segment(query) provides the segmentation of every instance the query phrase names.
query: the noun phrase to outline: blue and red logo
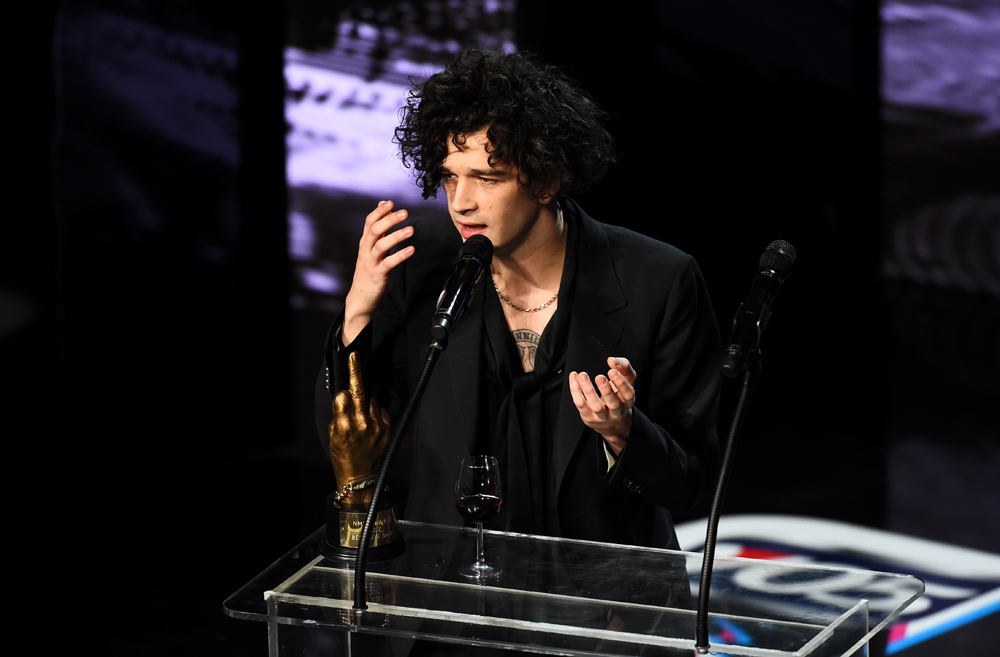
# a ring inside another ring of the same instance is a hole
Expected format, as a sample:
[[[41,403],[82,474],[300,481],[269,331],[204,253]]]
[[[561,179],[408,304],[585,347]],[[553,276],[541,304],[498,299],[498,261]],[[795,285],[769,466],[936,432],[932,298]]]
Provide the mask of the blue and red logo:
[[[925,582],[925,593],[902,611],[889,627],[886,653],[891,654],[1000,610],[1000,555],[994,554],[840,522],[804,517],[772,515],[723,516],[720,525],[716,557],[741,557],[914,575]],[[706,520],[678,525],[677,532],[682,550],[699,552],[704,546]]]

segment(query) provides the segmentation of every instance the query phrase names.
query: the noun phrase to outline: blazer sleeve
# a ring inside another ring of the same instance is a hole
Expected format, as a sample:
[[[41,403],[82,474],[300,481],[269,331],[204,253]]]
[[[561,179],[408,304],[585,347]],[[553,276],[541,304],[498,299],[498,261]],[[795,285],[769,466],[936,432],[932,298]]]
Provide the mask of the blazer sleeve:
[[[635,368],[652,366],[647,402],[633,406],[634,422],[628,441],[608,475],[610,485],[617,485],[654,504],[675,511],[686,511],[703,499],[711,488],[718,468],[719,450],[717,431],[718,398],[721,387],[721,344],[718,327],[703,278],[692,256],[684,255],[670,288],[656,337],[652,363],[639,363]]]
[[[315,386],[315,417],[320,442],[325,454],[328,447],[333,395],[348,387],[348,354],[357,351],[367,392],[396,419],[412,388],[413,347],[408,332],[416,320],[419,324],[414,335],[419,335],[424,346],[429,338],[430,316],[422,323],[422,311],[431,312],[442,282],[453,264],[462,240],[448,218],[413,219],[415,232],[408,242],[417,248],[416,254],[392,270],[386,291],[369,324],[346,348],[340,346],[339,333],[344,318],[342,312],[334,319],[327,337],[324,358]],[[422,350],[415,356],[422,365]],[[329,389],[327,389],[327,369],[329,369]]]
[[[315,384],[315,419],[319,441],[325,454],[329,448],[329,425],[333,418],[332,400],[335,394],[348,388],[349,375],[348,356],[353,352],[357,352],[367,395],[374,397],[394,418],[398,403],[397,389],[401,383],[399,379],[405,376],[406,365],[400,345],[404,326],[403,273],[401,266],[399,275],[390,279],[390,284],[371,321],[346,348],[341,345],[340,334],[344,319],[343,310],[331,323],[324,348],[324,359]]]
[[[362,358],[363,376],[368,374],[364,369],[364,363],[370,362],[372,335],[371,324],[367,325],[348,347],[341,346],[340,333],[344,319],[343,310],[330,325],[324,348],[324,359],[317,378],[314,392],[316,428],[322,449],[326,453],[329,448],[329,426],[333,418],[332,402],[334,394],[348,388],[348,355],[356,350]]]

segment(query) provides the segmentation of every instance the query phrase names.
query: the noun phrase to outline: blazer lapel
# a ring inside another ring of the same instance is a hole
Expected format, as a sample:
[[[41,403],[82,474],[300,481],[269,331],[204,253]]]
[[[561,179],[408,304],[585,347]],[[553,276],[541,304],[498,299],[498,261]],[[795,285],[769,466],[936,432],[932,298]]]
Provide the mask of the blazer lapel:
[[[627,301],[614,270],[608,238],[602,226],[587,216],[575,203],[568,202],[569,208],[575,210],[580,234],[576,259],[577,264],[565,368],[563,374],[566,378],[571,371],[587,372],[592,378],[598,374],[607,374],[607,358],[615,354],[623,331],[621,327],[608,318],[607,314],[626,306]],[[560,489],[569,464],[586,428],[573,402],[567,384],[560,403],[558,434],[555,439],[553,457],[556,476],[556,491]]]
[[[433,398],[422,401],[421,406],[435,409],[434,418],[430,420],[435,429],[434,441],[451,445],[458,451],[469,453],[475,448],[476,435],[479,430],[477,412],[481,381],[483,319],[482,314],[484,279],[477,286],[474,298],[449,336],[448,346],[441,356],[431,377],[434,383]],[[427,391],[429,397],[432,392],[430,384]],[[455,440],[460,440],[461,444],[454,445]]]
[[[417,410],[416,425],[418,429],[413,447],[413,461],[411,467],[411,490],[421,490],[421,495],[411,495],[407,511],[408,516],[444,524],[455,524],[458,520],[454,506],[454,479],[461,457],[474,452],[479,428],[478,412],[481,382],[482,300],[482,280],[472,303],[450,334],[447,348],[439,357]],[[419,340],[415,339],[410,348],[420,354],[411,356],[413,365],[422,368],[425,362],[430,338],[430,314],[425,321],[420,320]],[[414,385],[420,369],[413,371]]]

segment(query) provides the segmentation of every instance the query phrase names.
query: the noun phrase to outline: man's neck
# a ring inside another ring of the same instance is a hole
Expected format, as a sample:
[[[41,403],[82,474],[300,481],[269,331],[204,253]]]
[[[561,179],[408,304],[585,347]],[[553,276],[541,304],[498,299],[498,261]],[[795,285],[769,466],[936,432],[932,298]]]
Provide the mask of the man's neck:
[[[552,202],[541,209],[541,215],[527,238],[509,253],[495,253],[492,267],[494,279],[503,290],[521,298],[540,293],[557,291],[561,279],[567,244],[567,226],[556,203]]]

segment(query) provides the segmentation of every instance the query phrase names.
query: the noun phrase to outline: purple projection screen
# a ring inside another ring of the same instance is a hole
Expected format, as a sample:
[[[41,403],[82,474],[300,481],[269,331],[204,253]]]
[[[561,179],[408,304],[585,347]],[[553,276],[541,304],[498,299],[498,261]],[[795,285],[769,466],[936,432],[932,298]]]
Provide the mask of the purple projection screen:
[[[301,34],[307,26],[296,26],[296,22],[329,20],[331,28],[327,34],[292,38],[285,51],[289,251],[294,273],[292,303],[295,308],[337,313],[346,294],[364,219],[380,200],[389,199],[409,210],[412,218],[445,210],[444,197],[423,200],[410,172],[399,161],[393,135],[412,80],[418,81],[443,68],[460,50],[472,47],[513,51],[514,0],[450,0],[446,2],[399,2],[382,4],[377,9],[360,2],[322,18],[291,15],[291,35]]]

